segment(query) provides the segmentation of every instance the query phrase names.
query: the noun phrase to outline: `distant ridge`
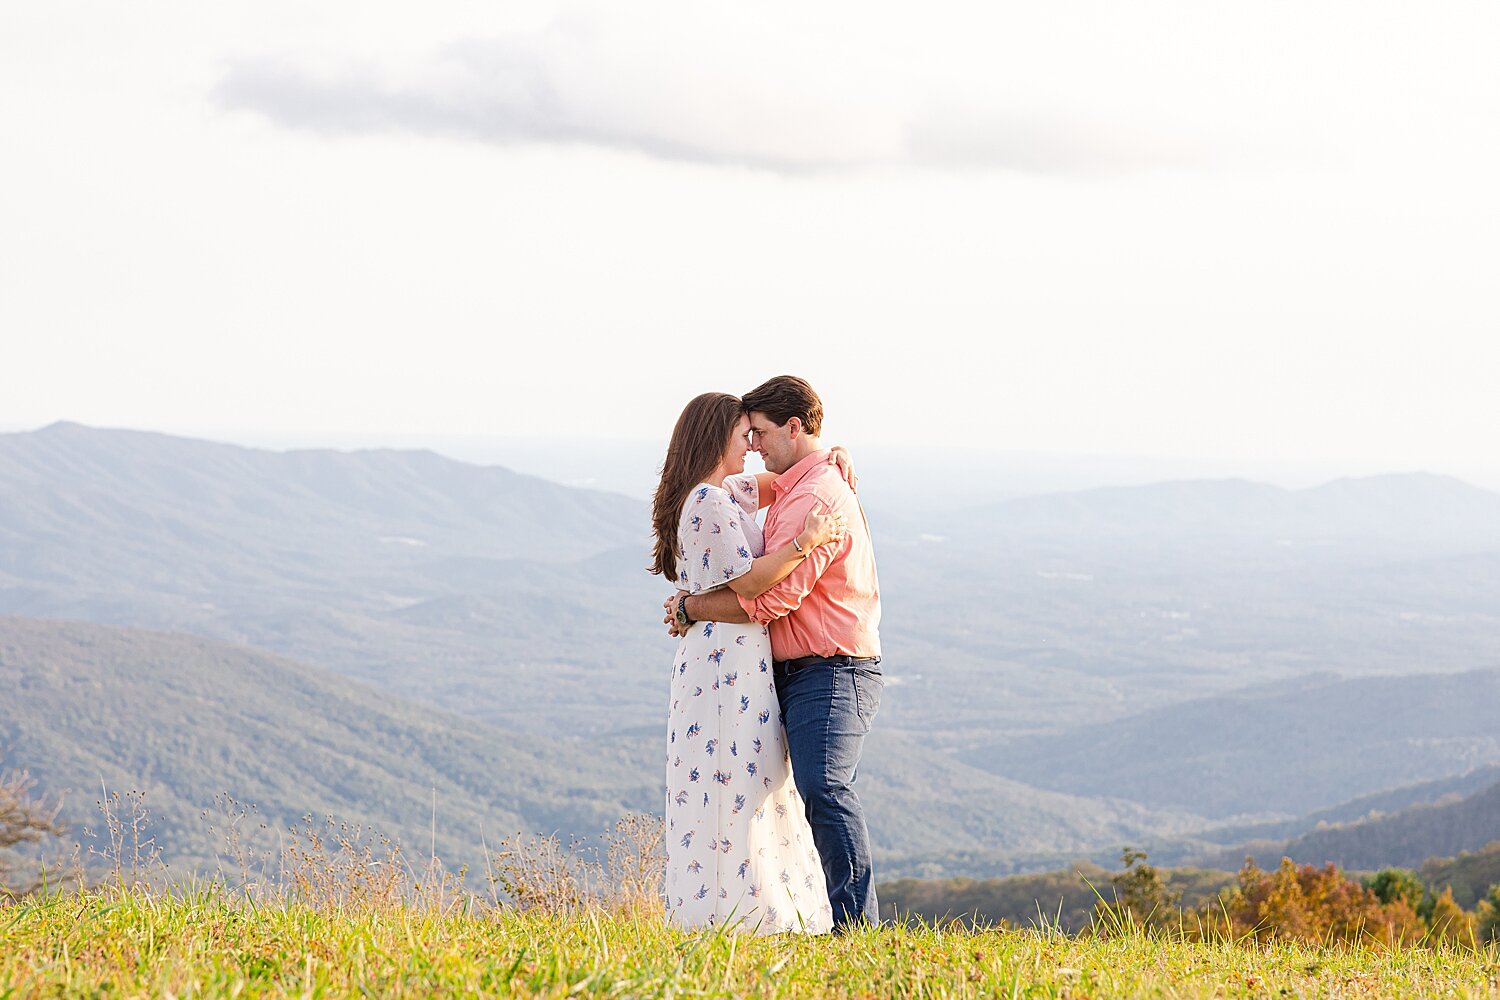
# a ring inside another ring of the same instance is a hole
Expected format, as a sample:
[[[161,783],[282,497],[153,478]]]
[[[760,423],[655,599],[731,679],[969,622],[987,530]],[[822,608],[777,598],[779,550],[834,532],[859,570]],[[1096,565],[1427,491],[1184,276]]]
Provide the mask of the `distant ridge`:
[[[35,432],[0,434],[0,494],[8,501],[0,516],[0,533],[52,527],[147,530],[146,541],[213,541],[231,537],[238,546],[255,537],[277,552],[298,545],[297,529],[317,529],[322,552],[333,542],[363,549],[385,539],[411,539],[429,554],[484,555],[503,558],[577,558],[642,538],[642,504],[619,495],[566,487],[499,467],[470,465],[424,450],[308,450],[277,452],[144,431],[89,428],[75,423],[56,423]],[[516,526],[557,524],[588,525],[589,531],[515,531]]]
[[[1116,487],[1022,497],[1000,501],[971,511],[986,533],[1011,538],[1067,532],[1100,537],[1158,535],[1178,537],[1262,537],[1293,540],[1376,537],[1432,541],[1457,540],[1500,546],[1500,495],[1449,476],[1421,472],[1338,479],[1320,486],[1295,490],[1239,479],[1171,481],[1142,486]]]
[[[1350,823],[1319,828],[1285,842],[1257,842],[1199,856],[1200,864],[1226,866],[1236,864],[1249,853],[1265,864],[1275,864],[1283,855],[1297,862],[1321,865],[1331,862],[1351,870],[1372,870],[1387,867],[1415,868],[1433,859],[1477,851],[1500,838],[1500,780],[1459,800],[1419,804],[1388,815],[1373,817]]]
[[[1249,841],[1269,842],[1294,838],[1318,828],[1341,826],[1383,817],[1417,806],[1446,804],[1476,793],[1500,781],[1500,765],[1487,765],[1458,774],[1371,793],[1291,820],[1249,825],[1217,827],[1203,836],[1223,844],[1238,844]]]
[[[1495,707],[1500,704],[1500,668],[1454,674],[1346,679],[1329,675],[1306,677],[1181,703],[1079,731],[1013,740],[964,755],[974,765],[1046,788],[1082,795],[1114,795],[1160,809],[1179,809],[1211,817],[1229,817],[1254,805],[1264,812],[1302,814],[1354,797],[1500,762],[1500,731],[1495,724]]]

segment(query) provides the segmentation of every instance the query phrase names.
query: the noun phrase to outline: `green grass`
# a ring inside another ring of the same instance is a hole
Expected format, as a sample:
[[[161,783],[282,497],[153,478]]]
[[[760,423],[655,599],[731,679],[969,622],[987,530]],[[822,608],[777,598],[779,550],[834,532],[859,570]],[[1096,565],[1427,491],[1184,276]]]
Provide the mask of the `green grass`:
[[[1108,938],[1074,938],[1036,930],[984,931],[888,926],[835,938],[767,938],[673,931],[656,919],[588,913],[554,916],[475,906],[442,913],[417,907],[325,911],[284,902],[257,905],[209,888],[172,895],[106,891],[62,893],[0,909],[0,998],[61,995],[281,997],[353,996],[416,997],[483,994],[557,996],[706,996],[1055,997],[1500,996],[1500,959],[1495,950],[1404,949],[1180,942],[1139,932]]]

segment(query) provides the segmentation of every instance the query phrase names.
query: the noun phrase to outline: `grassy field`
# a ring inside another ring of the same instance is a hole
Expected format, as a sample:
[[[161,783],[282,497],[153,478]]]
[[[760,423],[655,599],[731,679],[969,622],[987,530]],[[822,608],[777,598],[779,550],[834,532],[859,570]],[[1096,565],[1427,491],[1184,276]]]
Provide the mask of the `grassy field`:
[[[1179,942],[1137,931],[1106,938],[1074,938],[1042,931],[978,931],[888,926],[834,938],[768,938],[671,931],[655,919],[586,912],[555,916],[487,906],[319,908],[283,902],[258,904],[214,889],[173,894],[112,890],[62,893],[0,909],[0,998],[55,996],[416,997],[478,994],[544,996],[1114,997],[1118,996],[1227,997],[1323,996],[1500,997],[1500,957],[1495,950],[1403,949]]]

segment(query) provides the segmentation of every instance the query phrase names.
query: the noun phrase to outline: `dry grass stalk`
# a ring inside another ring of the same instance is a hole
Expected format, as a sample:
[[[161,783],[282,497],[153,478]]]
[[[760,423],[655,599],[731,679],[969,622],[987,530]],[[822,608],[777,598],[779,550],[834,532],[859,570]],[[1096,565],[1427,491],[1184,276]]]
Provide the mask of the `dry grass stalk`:
[[[214,795],[214,816],[209,824],[209,833],[222,839],[223,847],[218,853],[214,878],[218,883],[244,893],[263,891],[273,882],[272,871],[278,869],[279,853],[255,844],[269,836],[270,825],[260,817],[256,804],[244,805],[227,792]],[[210,820],[210,810],[204,810],[200,816],[205,820]],[[232,867],[226,872],[226,861]]]
[[[117,889],[123,890],[147,886],[153,879],[159,882],[165,879],[167,866],[151,830],[152,821],[143,790],[130,790],[123,795],[102,788],[102,797],[95,802],[104,822],[103,836],[105,845],[102,849],[89,845],[88,855],[99,859],[109,868],[110,880]],[[100,837],[93,829],[84,828],[85,836],[97,841]]]
[[[310,814],[290,829],[290,838],[281,852],[280,891],[316,909],[343,910],[347,909],[376,910],[415,909],[444,912],[469,905],[470,895],[464,887],[466,869],[450,873],[435,854],[419,868],[410,865],[398,841],[329,816],[319,825]]]
[[[565,849],[556,836],[514,835],[501,842],[500,849],[490,860],[490,882],[505,892],[514,908],[552,914],[598,909],[617,914],[643,914],[661,911],[665,863],[663,822],[660,817],[629,813],[602,835],[602,845],[573,840]]]

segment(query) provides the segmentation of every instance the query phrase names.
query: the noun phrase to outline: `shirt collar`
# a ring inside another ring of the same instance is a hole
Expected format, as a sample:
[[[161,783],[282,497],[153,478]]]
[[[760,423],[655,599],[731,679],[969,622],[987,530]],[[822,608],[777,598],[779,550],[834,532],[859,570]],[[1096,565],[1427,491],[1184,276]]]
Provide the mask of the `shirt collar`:
[[[830,454],[830,449],[821,449],[805,457],[773,481],[773,487],[778,496],[785,495],[791,491],[815,468],[827,462]]]

